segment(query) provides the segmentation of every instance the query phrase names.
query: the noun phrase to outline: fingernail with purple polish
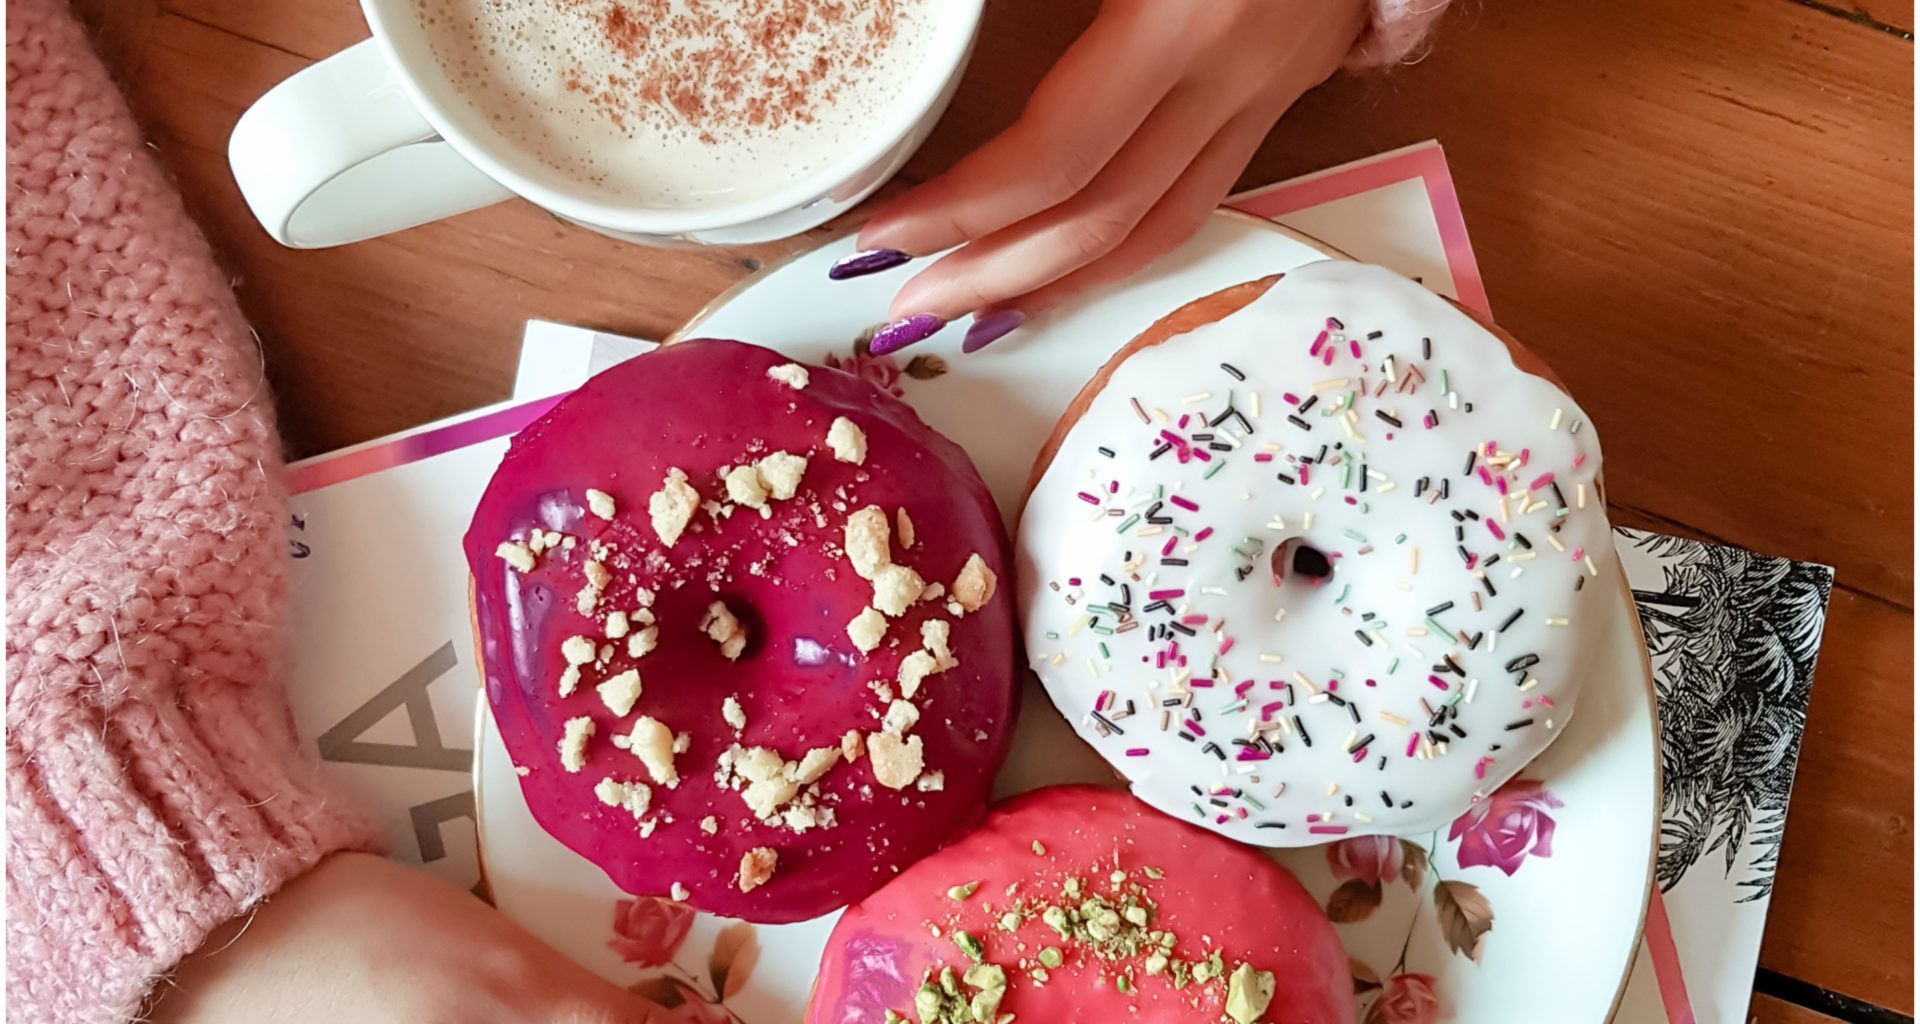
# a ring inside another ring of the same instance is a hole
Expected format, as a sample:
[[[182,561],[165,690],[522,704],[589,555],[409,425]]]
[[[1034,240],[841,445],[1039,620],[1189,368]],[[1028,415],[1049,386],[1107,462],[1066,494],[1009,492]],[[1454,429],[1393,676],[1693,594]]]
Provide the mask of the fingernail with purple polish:
[[[872,355],[885,355],[926,339],[945,326],[946,321],[930,314],[921,313],[908,316],[885,325],[872,336],[868,348]]]
[[[962,353],[972,353],[984,348],[1020,326],[1026,318],[1024,313],[1018,310],[1008,309],[976,315],[963,340]]]
[[[876,248],[856,252],[833,263],[829,269],[828,276],[831,280],[843,280],[859,277],[893,268],[909,262],[914,257],[900,250],[888,248]]]

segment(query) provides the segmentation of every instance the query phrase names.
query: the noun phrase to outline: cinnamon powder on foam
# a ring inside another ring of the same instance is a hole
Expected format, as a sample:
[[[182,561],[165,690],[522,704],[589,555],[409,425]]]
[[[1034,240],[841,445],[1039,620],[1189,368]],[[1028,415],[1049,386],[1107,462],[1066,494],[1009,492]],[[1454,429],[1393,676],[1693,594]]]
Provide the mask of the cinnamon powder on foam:
[[[873,66],[872,55],[893,43],[898,0],[730,0],[725,4],[695,3],[683,10],[671,0],[557,0],[566,7],[587,7],[626,68],[594,82],[579,67],[564,70],[566,88],[584,94],[594,110],[625,132],[641,126],[690,128],[706,144],[736,132],[813,123],[817,111],[832,105],[850,76]]]

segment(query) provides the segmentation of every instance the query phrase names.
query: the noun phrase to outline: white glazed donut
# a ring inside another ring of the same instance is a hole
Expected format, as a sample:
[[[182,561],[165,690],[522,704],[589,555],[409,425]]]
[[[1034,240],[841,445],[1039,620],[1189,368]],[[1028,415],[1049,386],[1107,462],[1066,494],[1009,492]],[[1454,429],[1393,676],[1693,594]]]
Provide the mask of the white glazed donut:
[[[1418,284],[1384,268],[1329,260],[1237,288],[1179,312],[1123,351],[1081,395],[1043,459],[1019,529],[1018,564],[1027,652],[1050,697],[1071,723],[1157,809],[1253,844],[1296,847],[1359,834],[1417,834],[1439,829],[1527,765],[1572,717],[1582,670],[1605,640],[1604,602],[1617,599],[1617,567],[1598,482],[1601,449],[1580,408],[1553,383],[1519,369],[1499,336]]]

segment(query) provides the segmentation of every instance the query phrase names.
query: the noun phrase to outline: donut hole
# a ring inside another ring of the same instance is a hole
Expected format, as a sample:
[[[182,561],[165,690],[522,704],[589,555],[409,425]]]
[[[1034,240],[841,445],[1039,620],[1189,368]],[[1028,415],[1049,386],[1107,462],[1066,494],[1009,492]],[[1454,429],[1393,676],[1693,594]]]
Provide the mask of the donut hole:
[[[1284,586],[1288,576],[1316,585],[1333,574],[1332,561],[1323,552],[1298,538],[1285,540],[1275,548],[1271,557],[1271,569],[1275,585]]]

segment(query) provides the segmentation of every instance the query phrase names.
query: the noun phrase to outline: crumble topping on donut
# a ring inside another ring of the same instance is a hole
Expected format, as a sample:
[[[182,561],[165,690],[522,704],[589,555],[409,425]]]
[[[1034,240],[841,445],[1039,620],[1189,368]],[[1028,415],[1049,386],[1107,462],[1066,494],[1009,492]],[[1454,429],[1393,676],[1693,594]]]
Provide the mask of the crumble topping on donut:
[[[837,461],[854,464],[863,464],[866,458],[867,440],[865,433],[847,417],[836,417],[830,426],[826,440]]]
[[[580,666],[592,663],[596,660],[598,652],[593,640],[584,636],[573,636],[562,642],[561,651],[567,665],[559,681],[559,692],[562,697],[570,696],[575,690],[580,679],[581,671]]]
[[[884,639],[887,626],[887,617],[873,607],[868,607],[848,623],[847,631],[849,638],[862,653],[869,653],[879,646]]]
[[[527,543],[517,541],[501,542],[495,553],[511,567],[522,573],[531,572],[535,569],[537,564],[534,553]]]
[[[919,721],[919,709],[908,699],[895,699],[887,705],[882,720],[883,731],[896,736],[902,736]]]
[[[737,732],[745,729],[747,724],[747,718],[737,696],[729,695],[723,703],[722,714],[723,720],[733,729]]]
[[[943,620],[929,619],[922,623],[921,634],[924,648],[935,660],[939,671],[945,671],[958,666],[959,662],[950,649],[951,624]]]
[[[563,726],[563,733],[558,746],[562,766],[568,773],[578,773],[584,766],[588,741],[595,730],[595,723],[590,717],[579,716],[568,719]]]
[[[796,390],[806,389],[810,379],[810,373],[807,367],[796,363],[788,363],[770,367],[766,373],[768,377]]]
[[[634,669],[628,669],[611,677],[596,687],[596,691],[607,708],[618,717],[624,717],[629,714],[642,693],[642,682],[639,672]]]
[[[722,655],[730,661],[737,660],[744,650],[748,638],[746,630],[731,610],[721,600],[710,603],[699,627],[710,638],[719,644]]]
[[[597,656],[597,646],[591,638],[584,636],[573,636],[562,642],[561,652],[567,664],[577,666],[593,662]]]
[[[955,601],[963,611],[970,613],[977,611],[991,599],[997,586],[996,576],[977,553],[970,556],[953,583],[952,590]]]
[[[651,804],[651,789],[645,783],[620,781],[606,776],[596,784],[594,790],[595,795],[604,805],[623,808],[637,821],[646,817]]]
[[[777,751],[764,747],[744,747],[735,743],[720,755],[715,774],[716,782],[738,792],[749,809],[762,824],[785,827],[797,832],[832,824],[832,811],[817,806],[818,791],[812,786],[840,760],[841,752],[836,746],[811,749],[798,761],[787,761]]]
[[[778,500],[788,500],[795,496],[802,481],[807,465],[807,458],[783,451],[777,451],[766,456],[756,463],[755,467],[771,498]]]
[[[1052,699],[1149,804],[1259,845],[1297,845],[1353,833],[1420,833],[1441,826],[1525,766],[1570,712],[1584,659],[1603,632],[1586,585],[1614,563],[1610,531],[1596,495],[1599,449],[1573,401],[1546,381],[1516,369],[1502,341],[1416,284],[1381,269],[1329,263],[1297,269],[1236,313],[1125,357],[1066,437],[1030,501],[1022,532],[1029,650]]]
[[[672,788],[677,787],[679,780],[674,761],[677,744],[672,732],[662,723],[650,716],[642,716],[635,721],[627,736],[615,737],[613,742],[616,747],[624,747],[637,757],[646,768],[654,784]]]
[[[896,509],[897,533],[901,547],[905,549],[910,549],[914,546],[915,536],[912,521],[906,508],[903,506]]]
[[[754,509],[764,518],[771,518],[772,512],[767,503],[772,500],[787,500],[794,497],[803,479],[807,459],[782,450],[767,455],[752,464],[727,468],[721,472],[722,482],[731,503]],[[731,514],[730,507],[708,502],[707,510],[716,520]]]
[[[888,564],[877,569],[872,578],[874,593],[872,606],[890,617],[901,617],[914,602],[918,601],[927,584],[917,572],[906,566],[898,564]]]
[[[662,487],[649,498],[649,511],[652,528],[663,544],[670,548],[675,544],[691,520],[700,503],[699,495],[688,482],[687,474],[679,468],[672,468],[663,483]]]
[[[588,509],[595,516],[603,520],[612,521],[616,514],[616,504],[612,496],[606,492],[592,488],[588,488],[585,493]]]
[[[611,582],[611,574],[600,561],[588,561],[584,568],[586,583],[576,595],[576,607],[580,614],[585,615],[593,614],[607,585]]]
[[[902,694],[908,698],[914,698],[926,677],[958,667],[959,662],[948,647],[951,625],[944,620],[930,619],[923,622],[921,630],[923,649],[910,653],[903,659],[897,678]]]
[[[737,886],[740,892],[746,893],[770,881],[774,876],[777,863],[777,851],[767,847],[757,847],[744,854],[740,863],[737,879]]]
[[[629,657],[636,659],[642,658],[656,648],[658,643],[658,626],[649,625],[636,632],[630,634],[627,638],[627,652]]]
[[[743,465],[726,470],[723,477],[723,483],[730,501],[756,510],[764,509],[769,493],[758,468],[752,465]]]
[[[902,737],[890,732],[875,732],[866,738],[866,747],[876,779],[884,786],[897,790],[912,784],[919,776],[923,768],[923,743],[919,736]]]
[[[891,563],[889,528],[886,515],[878,506],[868,506],[848,516],[844,530],[844,547],[856,573],[861,579],[873,580],[878,571]]]

